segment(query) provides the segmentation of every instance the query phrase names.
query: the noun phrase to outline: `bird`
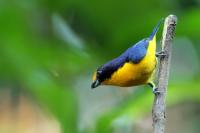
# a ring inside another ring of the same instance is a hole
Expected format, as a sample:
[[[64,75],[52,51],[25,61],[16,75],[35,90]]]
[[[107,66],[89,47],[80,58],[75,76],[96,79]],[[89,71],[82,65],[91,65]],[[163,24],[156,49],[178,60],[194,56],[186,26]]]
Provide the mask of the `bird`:
[[[154,82],[155,73],[157,66],[157,57],[165,55],[164,51],[163,51],[156,53],[156,34],[158,31],[160,26],[163,21],[163,19],[161,19],[154,28],[150,36],[141,40],[129,48],[119,56],[109,61],[103,65],[102,65],[94,72],[92,80],[93,80],[91,87],[92,89],[97,87],[101,85],[109,85],[123,87],[128,87],[142,85],[148,85],[152,88],[152,92],[155,94],[159,94],[158,88],[156,86]]]

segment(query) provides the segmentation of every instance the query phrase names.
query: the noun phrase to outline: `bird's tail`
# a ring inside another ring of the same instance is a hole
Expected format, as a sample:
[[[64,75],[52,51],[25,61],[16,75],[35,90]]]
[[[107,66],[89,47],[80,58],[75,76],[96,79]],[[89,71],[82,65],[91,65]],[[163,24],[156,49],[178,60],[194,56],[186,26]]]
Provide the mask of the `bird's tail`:
[[[150,40],[154,39],[153,38],[156,34],[159,29],[159,28],[161,24],[164,20],[164,18],[163,18],[160,20],[159,21],[156,26],[157,27],[154,27],[153,31],[149,37]]]

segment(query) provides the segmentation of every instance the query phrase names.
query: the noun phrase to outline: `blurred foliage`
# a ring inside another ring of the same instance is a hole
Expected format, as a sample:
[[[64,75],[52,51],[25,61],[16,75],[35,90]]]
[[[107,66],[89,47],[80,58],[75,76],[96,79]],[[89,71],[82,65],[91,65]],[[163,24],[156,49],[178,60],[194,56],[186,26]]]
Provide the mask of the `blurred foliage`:
[[[168,107],[184,101],[199,101],[200,91],[199,61],[200,51],[199,40],[200,29],[199,25],[200,21],[200,2],[196,0],[189,1],[185,0],[174,0],[162,1],[156,0],[150,1],[144,0],[136,1],[128,0],[122,1],[106,0],[100,1],[84,0],[60,0],[54,1],[40,0],[21,0],[17,1],[11,0],[0,0],[0,42],[0,82],[1,88],[8,86],[14,91],[25,92],[36,102],[44,108],[50,111],[60,122],[62,126],[63,132],[71,133],[82,132],[92,132],[103,133],[118,132],[115,130],[124,124],[131,123],[151,112],[151,107],[153,96],[148,89],[142,87],[133,92],[127,94],[125,98],[106,111],[101,113],[94,121],[92,125],[87,126],[86,124],[80,129],[81,107],[80,97],[82,90],[76,88],[77,79],[83,75],[85,77],[81,82],[88,82],[81,88],[85,91],[90,89],[90,84],[86,73],[90,73],[90,77],[97,66],[118,55],[137,41],[149,35],[152,29],[159,19],[172,13],[177,15],[179,19],[176,35],[174,48],[179,46],[180,48],[176,50],[175,57],[180,57],[174,59],[168,96],[167,101]],[[161,32],[158,33],[158,42],[161,36]],[[191,49],[186,52],[184,48]],[[95,90],[92,95],[97,95]],[[83,95],[88,98],[88,93]],[[180,66],[181,60],[184,65]],[[87,109],[84,104],[82,108]],[[190,78],[183,78],[188,76]],[[183,48],[180,52],[181,47]]]

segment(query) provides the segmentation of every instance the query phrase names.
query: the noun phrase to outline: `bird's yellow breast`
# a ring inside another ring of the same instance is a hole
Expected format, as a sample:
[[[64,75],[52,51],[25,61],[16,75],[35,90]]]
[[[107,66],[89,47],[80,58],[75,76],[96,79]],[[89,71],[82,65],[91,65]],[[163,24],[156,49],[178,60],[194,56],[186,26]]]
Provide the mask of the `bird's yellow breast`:
[[[108,79],[103,82],[102,84],[109,85],[113,85],[125,87],[137,85],[146,84],[150,79],[155,69],[156,65],[156,59],[155,55],[156,49],[156,37],[154,37],[152,41],[149,42],[149,44],[146,55],[145,56],[139,63],[135,64],[132,62],[128,62],[126,63],[120,68],[115,72],[112,74],[111,78]]]

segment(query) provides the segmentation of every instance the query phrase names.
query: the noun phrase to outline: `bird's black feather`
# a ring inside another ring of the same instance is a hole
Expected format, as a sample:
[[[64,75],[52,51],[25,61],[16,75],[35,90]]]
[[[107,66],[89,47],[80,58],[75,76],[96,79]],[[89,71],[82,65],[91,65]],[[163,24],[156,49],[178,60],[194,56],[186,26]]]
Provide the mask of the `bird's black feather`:
[[[102,66],[98,68],[97,73],[97,77],[101,83],[103,81],[106,79],[110,78],[114,72],[115,72],[127,62],[131,62],[136,64],[140,62],[144,57],[146,54],[147,49],[149,41],[147,39],[143,39],[125,51],[123,54],[116,58],[108,62]]]

